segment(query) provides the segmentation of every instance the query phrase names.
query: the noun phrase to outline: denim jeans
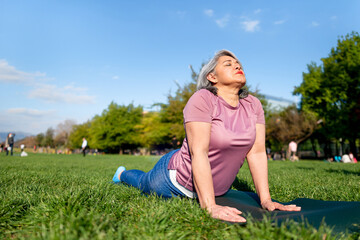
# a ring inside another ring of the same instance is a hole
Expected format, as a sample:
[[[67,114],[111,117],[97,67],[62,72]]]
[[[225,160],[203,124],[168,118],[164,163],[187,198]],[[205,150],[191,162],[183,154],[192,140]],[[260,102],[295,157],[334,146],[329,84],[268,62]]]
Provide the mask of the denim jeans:
[[[124,171],[121,175],[121,182],[128,184],[137,188],[141,190],[146,193],[155,193],[159,196],[165,197],[166,198],[170,198],[176,196],[186,196],[182,192],[177,189],[171,182],[169,175],[169,171],[167,168],[172,155],[179,149],[171,151],[162,157],[160,159],[153,168],[153,169],[146,173],[140,170],[128,170]]]

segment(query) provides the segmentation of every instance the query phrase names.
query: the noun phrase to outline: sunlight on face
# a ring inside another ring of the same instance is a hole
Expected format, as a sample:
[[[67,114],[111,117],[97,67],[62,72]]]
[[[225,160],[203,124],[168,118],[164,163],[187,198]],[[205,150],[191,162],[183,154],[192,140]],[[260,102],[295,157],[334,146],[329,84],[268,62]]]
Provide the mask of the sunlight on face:
[[[209,75],[209,81],[213,82],[216,87],[220,87],[224,85],[225,85],[233,86],[237,88],[240,86],[241,88],[246,82],[246,80],[244,72],[242,68],[242,66],[235,58],[228,56],[221,56],[218,60],[217,65],[214,72],[210,74]]]

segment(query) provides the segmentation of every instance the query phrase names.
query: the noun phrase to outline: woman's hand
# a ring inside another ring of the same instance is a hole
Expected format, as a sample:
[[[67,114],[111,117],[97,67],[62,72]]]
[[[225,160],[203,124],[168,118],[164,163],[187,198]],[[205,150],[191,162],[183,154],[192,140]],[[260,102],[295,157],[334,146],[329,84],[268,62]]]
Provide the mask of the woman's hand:
[[[275,202],[274,202],[270,199],[261,203],[262,208],[269,211],[273,211],[277,209],[277,210],[284,211],[301,211],[301,207],[299,207],[293,204],[291,205],[285,205]]]
[[[224,206],[217,205],[216,204],[212,206],[207,208],[208,212],[210,213],[213,218],[231,222],[246,222],[246,219],[238,215],[243,213],[235,208]]]
[[[231,222],[246,222],[245,218],[238,215],[243,213],[235,208],[217,205],[215,202],[215,195],[210,163],[208,157],[208,151],[211,127],[210,123],[196,122],[189,122],[185,124],[189,148],[192,160],[193,181],[199,200],[200,206],[208,211],[213,218]]]

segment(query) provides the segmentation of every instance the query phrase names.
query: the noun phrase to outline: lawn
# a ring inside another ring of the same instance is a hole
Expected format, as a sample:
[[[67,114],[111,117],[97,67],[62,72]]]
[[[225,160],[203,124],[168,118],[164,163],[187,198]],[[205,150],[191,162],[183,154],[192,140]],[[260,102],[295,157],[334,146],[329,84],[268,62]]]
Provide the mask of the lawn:
[[[350,233],[334,234],[329,227],[323,226],[317,229],[307,225],[290,222],[279,227],[269,221],[255,222],[248,218],[247,226],[232,225],[213,219],[201,208],[195,200],[177,198],[165,200],[152,195],[146,196],[136,189],[123,185],[110,184],[113,174],[119,165],[124,165],[128,169],[137,168],[148,172],[160,157],[153,156],[101,155],[94,156],[70,155],[31,154],[27,157],[6,156],[1,152],[0,157],[0,238],[11,239],[153,239],[359,239],[359,233]],[[330,163],[319,161],[306,161],[294,162],[271,161],[269,165],[269,178],[270,190],[273,198],[283,202],[303,197],[322,200],[343,201],[360,201],[360,164],[350,164]],[[238,173],[238,182],[232,186],[236,190],[255,191],[246,163]]]

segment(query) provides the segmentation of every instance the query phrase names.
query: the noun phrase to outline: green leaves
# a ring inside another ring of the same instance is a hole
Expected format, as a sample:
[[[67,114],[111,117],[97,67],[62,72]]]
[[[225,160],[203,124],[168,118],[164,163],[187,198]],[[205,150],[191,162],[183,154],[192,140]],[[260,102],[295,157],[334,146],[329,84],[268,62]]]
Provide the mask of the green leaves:
[[[306,111],[316,112],[318,116],[324,120],[325,124],[322,131],[326,133],[328,138],[344,138],[349,140],[355,147],[355,139],[360,138],[360,124],[358,124],[360,119],[360,37],[358,33],[354,32],[339,38],[336,48],[332,48],[328,57],[321,59],[322,65],[318,66],[314,63],[308,64],[308,72],[303,74],[303,81],[300,86],[296,87],[293,93],[301,96],[301,108]]]
[[[287,144],[293,140],[299,143],[310,137],[315,130],[317,126],[317,118],[315,113],[308,111],[302,111],[297,109],[295,105],[291,105],[280,112],[275,112],[271,114],[267,122],[267,126],[266,130],[267,138],[272,140],[272,145],[276,144],[273,140],[277,141],[282,146]],[[281,151],[281,147],[280,145],[280,149],[275,149]]]
[[[141,106],[136,107],[132,104],[126,106],[117,104],[113,102],[103,112],[101,116],[95,116],[91,123],[91,128],[90,126],[89,132],[92,137],[91,142],[93,148],[106,149],[112,152],[118,152],[126,148],[133,149],[137,147],[140,143],[139,139],[140,139],[139,133],[136,130],[135,126],[141,123],[142,116],[143,110]]]

